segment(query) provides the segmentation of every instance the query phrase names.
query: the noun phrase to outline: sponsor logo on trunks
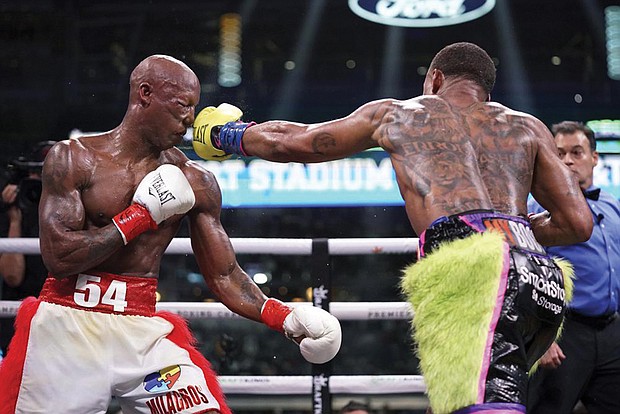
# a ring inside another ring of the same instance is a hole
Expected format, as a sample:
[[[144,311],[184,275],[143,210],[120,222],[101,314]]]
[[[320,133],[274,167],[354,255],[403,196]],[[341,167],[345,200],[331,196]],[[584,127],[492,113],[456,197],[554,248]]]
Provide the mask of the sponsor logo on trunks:
[[[179,413],[197,406],[208,403],[209,401],[199,385],[189,385],[189,386],[165,393],[146,401],[146,404],[149,409],[151,414],[164,414]]]
[[[540,266],[537,273],[533,272],[525,266],[522,266],[517,268],[521,282],[532,286],[532,299],[536,305],[552,312],[557,315],[563,311],[563,305],[565,297],[565,289],[561,284],[554,280],[555,276],[549,268]],[[551,300],[561,301],[561,303],[555,303]]]
[[[149,186],[149,194],[159,199],[160,205],[163,205],[169,201],[176,199],[172,193],[168,190],[166,185],[161,177],[160,173],[156,174],[151,183],[151,186]],[[156,194],[153,194],[152,189],[155,190]]]
[[[179,365],[172,365],[174,366],[169,366],[159,371],[147,375],[144,380],[144,387],[147,392],[153,393],[157,393],[169,391],[172,388],[179,378],[181,374],[181,369]]]
[[[546,254],[545,250],[537,241],[530,227],[522,223],[504,219],[493,218],[483,220],[484,226],[489,229],[493,229],[498,231],[504,235],[506,241],[510,246],[540,254]]]

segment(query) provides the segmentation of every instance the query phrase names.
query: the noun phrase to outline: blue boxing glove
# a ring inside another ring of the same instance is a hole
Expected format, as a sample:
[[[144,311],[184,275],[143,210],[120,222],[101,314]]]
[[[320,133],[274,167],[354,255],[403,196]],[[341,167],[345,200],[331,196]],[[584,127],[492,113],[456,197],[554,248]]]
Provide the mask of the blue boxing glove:
[[[194,150],[200,158],[220,160],[229,158],[231,154],[247,156],[242,146],[242,139],[244,131],[249,127],[256,124],[253,122],[247,123],[239,121],[243,114],[241,110],[234,106],[226,103],[222,103],[217,107],[208,107],[203,109],[196,118],[194,124],[193,140],[192,142]]]

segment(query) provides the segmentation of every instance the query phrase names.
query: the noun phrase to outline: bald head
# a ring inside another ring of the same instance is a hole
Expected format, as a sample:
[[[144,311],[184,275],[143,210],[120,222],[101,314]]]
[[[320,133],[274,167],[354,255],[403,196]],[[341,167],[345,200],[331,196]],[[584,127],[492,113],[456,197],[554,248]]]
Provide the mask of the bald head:
[[[155,88],[161,88],[176,87],[188,85],[199,85],[198,79],[194,72],[183,62],[170,56],[164,55],[153,55],[146,58],[138,64],[132,72],[130,78],[130,93],[133,97],[141,85],[148,84]]]

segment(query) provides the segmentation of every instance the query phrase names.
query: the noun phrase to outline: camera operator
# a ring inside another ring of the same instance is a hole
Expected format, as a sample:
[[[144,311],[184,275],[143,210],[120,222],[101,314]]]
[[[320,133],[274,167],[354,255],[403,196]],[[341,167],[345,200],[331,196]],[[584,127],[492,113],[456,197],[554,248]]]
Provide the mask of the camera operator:
[[[1,194],[0,215],[0,237],[16,238],[25,237],[37,238],[39,236],[38,207],[41,191],[41,172],[44,158],[55,141],[43,141],[36,144],[28,157],[21,157],[10,162],[7,167]],[[40,255],[26,255],[19,253],[0,253],[0,275],[2,279],[1,300],[20,300],[30,296],[38,296],[47,274]],[[6,353],[7,347],[13,335],[13,328],[14,318],[0,317],[0,356]]]

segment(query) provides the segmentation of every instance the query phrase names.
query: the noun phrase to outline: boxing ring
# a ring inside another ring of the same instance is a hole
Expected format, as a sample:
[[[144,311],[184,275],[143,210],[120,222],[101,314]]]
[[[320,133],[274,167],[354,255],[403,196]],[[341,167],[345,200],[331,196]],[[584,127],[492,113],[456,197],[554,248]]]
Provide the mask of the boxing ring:
[[[346,255],[410,254],[417,252],[418,238],[362,238],[318,239],[230,238],[236,254],[311,255],[312,302],[290,302],[289,306],[318,306],[330,312],[341,321],[354,320],[410,320],[413,315],[410,304],[401,302],[331,302],[331,256]],[[312,413],[317,414],[332,413],[332,396],[340,394],[355,395],[375,395],[422,394],[425,390],[423,378],[419,375],[331,375],[333,361],[326,364],[312,366],[312,375],[292,376],[218,376],[224,392],[228,395],[259,395],[264,396],[303,395],[310,399]],[[157,309],[176,313],[188,319],[244,319],[229,310],[221,303],[193,302],[158,302]],[[29,254],[40,254],[38,238],[0,238],[0,253],[7,252]],[[165,254],[192,254],[190,238],[174,238]],[[0,317],[15,316],[20,301],[0,301]]]

